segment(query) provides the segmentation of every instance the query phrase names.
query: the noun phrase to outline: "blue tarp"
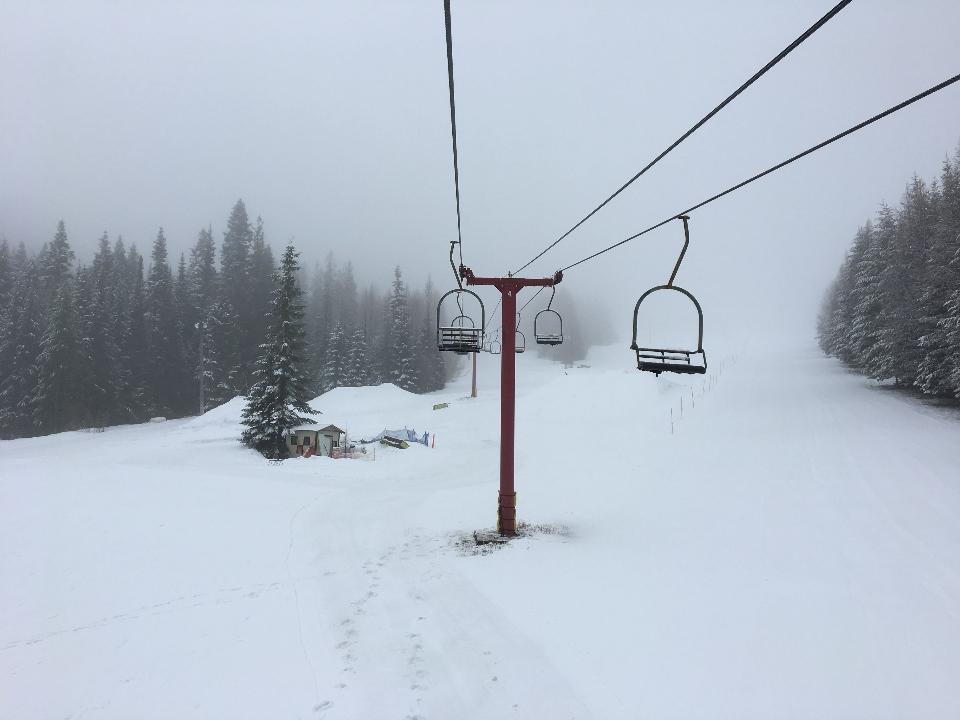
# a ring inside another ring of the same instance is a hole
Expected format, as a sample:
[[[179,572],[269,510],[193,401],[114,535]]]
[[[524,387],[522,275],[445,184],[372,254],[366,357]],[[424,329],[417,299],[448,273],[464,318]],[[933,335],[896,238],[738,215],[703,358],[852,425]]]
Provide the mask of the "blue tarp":
[[[422,437],[417,435],[416,430],[405,428],[398,430],[385,429],[380,433],[372,438],[360,440],[361,444],[367,444],[377,442],[385,436],[393,437],[410,442],[422,444],[429,447],[429,433],[425,432]]]

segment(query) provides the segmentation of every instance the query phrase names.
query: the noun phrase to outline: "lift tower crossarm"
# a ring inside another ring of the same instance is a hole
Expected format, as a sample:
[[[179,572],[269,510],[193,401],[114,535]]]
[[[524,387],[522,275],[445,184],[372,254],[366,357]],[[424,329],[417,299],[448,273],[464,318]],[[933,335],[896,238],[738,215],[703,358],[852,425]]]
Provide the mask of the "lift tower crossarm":
[[[516,495],[514,479],[516,354],[517,308],[516,299],[518,292],[525,287],[552,287],[561,282],[563,276],[561,270],[548,278],[492,277],[478,277],[468,268],[461,265],[459,269],[460,275],[469,285],[492,286],[502,293],[502,319],[503,337],[501,353],[501,436],[500,459],[500,484],[498,500],[497,530],[501,535],[512,536],[516,534]]]

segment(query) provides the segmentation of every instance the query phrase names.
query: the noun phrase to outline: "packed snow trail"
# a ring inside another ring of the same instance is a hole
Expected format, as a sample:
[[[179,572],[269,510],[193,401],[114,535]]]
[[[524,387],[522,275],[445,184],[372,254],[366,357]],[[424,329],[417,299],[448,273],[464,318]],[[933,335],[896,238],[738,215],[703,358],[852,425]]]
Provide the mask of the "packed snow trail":
[[[496,358],[481,356],[481,398],[465,399],[468,378],[433,396],[413,396],[390,386],[337,390],[317,399],[325,417],[357,436],[404,424],[437,434],[437,448],[377,449],[377,461],[294,460],[272,465],[237,444],[238,399],[200,418],[0,443],[0,718],[479,718],[958,717],[960,709],[960,423],[959,416],[873,385],[810,350],[716,364],[707,378],[655,379],[630,369],[631,353],[620,347],[598,349],[585,367],[566,370],[529,354],[518,359],[518,499],[521,520],[567,526],[567,534],[534,536],[487,555],[467,556],[456,549],[456,538],[491,525],[496,508],[498,407]]]

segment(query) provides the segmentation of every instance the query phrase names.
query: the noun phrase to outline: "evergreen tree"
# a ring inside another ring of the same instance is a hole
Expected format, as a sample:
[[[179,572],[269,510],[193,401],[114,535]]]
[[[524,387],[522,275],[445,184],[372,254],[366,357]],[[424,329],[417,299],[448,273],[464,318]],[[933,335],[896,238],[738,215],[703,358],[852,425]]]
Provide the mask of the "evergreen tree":
[[[325,392],[335,388],[347,385],[346,379],[347,375],[347,355],[348,351],[346,335],[343,322],[338,320],[331,331],[326,350],[326,361],[324,369],[324,380],[323,384]]]
[[[79,371],[78,358],[81,354],[80,341],[77,334],[78,320],[71,288],[65,286],[61,288],[50,307],[47,328],[41,340],[37,377],[31,400],[34,424],[42,435],[80,428],[85,420],[83,400],[81,393],[83,379]]]
[[[881,320],[882,310],[881,279],[883,268],[882,261],[881,238],[869,221],[861,232],[861,245],[859,261],[853,281],[855,292],[855,304],[852,309],[854,319],[852,333],[857,364],[865,373],[870,374],[880,365],[879,345],[882,328]]]
[[[121,401],[121,412],[128,420],[143,420],[149,417],[149,408],[151,396],[151,367],[148,343],[150,338],[147,320],[147,301],[144,275],[143,258],[138,252],[135,245],[131,245],[127,255],[125,272],[126,282],[129,287],[129,295],[126,304],[127,308],[122,321],[123,329],[120,341],[121,354],[129,380],[127,391]]]
[[[323,276],[319,263],[316,263],[309,284],[309,293],[306,305],[306,319],[305,326],[306,332],[307,366],[313,389],[317,395],[322,394],[323,351],[328,337],[322,335],[325,324],[323,317]]]
[[[404,390],[415,391],[418,386],[417,370],[411,337],[406,287],[402,279],[400,268],[396,266],[389,304],[389,341],[385,363],[385,380],[393,383]]]
[[[204,317],[211,306],[217,301],[218,283],[218,275],[215,263],[215,257],[216,251],[211,228],[205,228],[200,231],[196,242],[191,251],[188,273],[190,281],[190,290],[192,310],[200,317]]]
[[[353,272],[352,262],[348,261],[345,267],[337,273],[333,307],[333,316],[342,322],[346,332],[351,332],[357,323],[358,305],[357,287]]]
[[[183,378],[184,360],[181,331],[175,301],[172,274],[168,263],[166,240],[161,227],[154,243],[147,286],[146,322],[150,372],[148,406],[152,414],[175,415],[184,408]]]
[[[243,353],[246,365],[252,369],[260,345],[265,341],[269,325],[269,317],[273,287],[273,277],[276,269],[273,254],[270,246],[266,244],[262,219],[258,217],[253,233],[250,258],[250,273],[246,290],[250,311],[245,333],[246,345]]]
[[[28,256],[25,245],[22,241],[18,245],[17,250],[13,255],[11,264],[14,272],[15,273],[14,282],[16,281],[16,273],[26,269],[29,262]]]
[[[195,373],[199,391],[199,406],[201,414],[231,398],[230,383],[222,362],[222,348],[223,338],[228,336],[223,327],[233,321],[232,314],[228,307],[220,303],[216,303],[207,310],[206,316],[199,326]]]
[[[361,327],[357,327],[351,338],[347,355],[344,384],[349,387],[359,387],[371,384],[370,379],[368,350],[365,333]]]
[[[303,415],[316,412],[309,406],[310,388],[305,371],[303,353],[304,340],[302,292],[297,282],[298,254],[291,242],[284,251],[273,297],[270,331],[257,362],[256,381],[250,391],[243,413],[243,423],[246,427],[241,438],[244,444],[257,450],[266,457],[273,459],[285,457],[288,453],[284,435],[291,427],[315,421]]]
[[[429,277],[422,293],[422,306],[420,314],[420,332],[416,342],[417,370],[420,392],[430,392],[440,389],[444,386],[445,372],[443,353],[437,351],[436,336],[436,293]]]
[[[928,186],[915,175],[908,185],[898,212],[882,203],[875,224],[861,228],[824,302],[818,324],[819,341],[824,351],[877,380],[893,379],[898,386],[913,386],[930,395],[960,395],[960,190],[960,150],[955,160],[945,161],[940,181]]]
[[[120,351],[116,337],[118,312],[114,284],[116,277],[114,270],[114,256],[105,232],[100,241],[89,276],[78,282],[81,300],[78,304],[78,315],[83,331],[82,345],[88,365],[84,372],[89,376],[86,393],[89,413],[93,423],[99,427],[123,418],[118,411],[119,402],[118,398],[124,394],[125,376],[120,365]]]
[[[233,308],[238,321],[230,325],[231,330],[237,337],[229,343],[231,348],[236,347],[235,354],[225,355],[224,360],[228,368],[228,375],[235,380],[234,391],[243,394],[249,386],[250,368],[251,358],[244,356],[250,347],[246,325],[252,313],[249,296],[248,280],[250,276],[250,253],[253,237],[245,205],[242,200],[238,200],[231,211],[224,236],[221,253],[221,298]]]
[[[960,277],[951,263],[960,249],[960,169],[949,160],[945,160],[942,171],[940,190],[933,193],[936,209],[936,221],[933,227],[926,259],[925,280],[920,299],[921,311],[921,336],[919,340],[922,351],[916,383],[924,393],[938,395],[953,395],[955,388],[953,380],[954,360],[949,331],[951,313],[949,306],[951,296],[960,285]]]
[[[323,271],[315,281],[319,295],[311,311],[311,317],[314,327],[314,344],[311,351],[314,366],[317,370],[316,385],[318,392],[322,394],[328,389],[324,384],[325,374],[327,345],[332,327],[332,319],[335,313],[335,297],[337,268],[332,253],[328,253]]]
[[[25,261],[19,266],[14,278],[8,320],[0,337],[0,402],[0,438],[6,439],[34,434],[32,394],[36,386],[41,335],[38,270],[34,264]]]
[[[79,407],[77,427],[102,426],[107,424],[111,408],[112,379],[108,372],[99,377],[95,377],[94,358],[94,341],[93,334],[96,330],[95,278],[92,269],[81,266],[77,268],[73,291],[73,301],[77,325],[75,329],[77,342],[73,365],[74,381],[76,387]]]
[[[74,258],[74,254],[69,244],[64,222],[60,220],[53,241],[45,246],[40,259],[40,267],[42,286],[42,299],[45,309],[67,284],[71,277],[71,269]]]
[[[12,295],[14,282],[14,272],[10,256],[8,244],[6,238],[0,239],[0,327],[3,324],[3,320],[6,316]]]

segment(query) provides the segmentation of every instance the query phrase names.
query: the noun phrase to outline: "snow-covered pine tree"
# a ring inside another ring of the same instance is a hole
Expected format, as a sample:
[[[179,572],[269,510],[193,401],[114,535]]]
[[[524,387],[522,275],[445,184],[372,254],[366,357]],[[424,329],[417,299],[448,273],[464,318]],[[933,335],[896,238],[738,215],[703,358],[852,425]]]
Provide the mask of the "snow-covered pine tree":
[[[193,336],[196,331],[195,326],[199,319],[196,315],[190,299],[190,285],[185,254],[181,253],[177,268],[177,272],[174,282],[174,296],[175,304],[185,350],[189,350],[193,341]]]
[[[215,261],[216,249],[212,234],[212,229],[208,227],[200,230],[195,244],[191,250],[188,272],[190,283],[191,305],[200,318],[204,317],[212,304],[217,301],[218,277]]]
[[[326,350],[326,360],[323,373],[323,386],[325,392],[348,384],[346,380],[347,372],[347,358],[348,350],[346,332],[342,321],[337,321],[331,331]]]
[[[323,308],[322,273],[319,262],[316,262],[309,283],[309,290],[306,301],[306,317],[305,324],[307,356],[307,366],[313,389],[316,395],[321,394],[322,382],[322,357],[327,338],[322,335],[324,324],[322,317]]]
[[[39,259],[39,266],[41,277],[41,300],[45,313],[49,306],[70,280],[74,254],[69,244],[64,223],[61,219],[58,224],[54,239],[44,247]]]
[[[385,380],[393,383],[405,390],[416,391],[418,383],[416,361],[414,356],[407,302],[407,291],[398,265],[394,272],[394,279],[389,303],[388,344],[387,349]]]
[[[92,267],[83,282],[78,281],[82,301],[78,303],[78,314],[83,330],[83,343],[89,362],[89,388],[87,392],[90,417],[95,426],[103,426],[120,420],[118,409],[118,398],[122,392],[123,380],[119,360],[119,347],[114,335],[116,323],[116,298],[113,283],[115,278],[113,255],[106,232],[100,240]]]
[[[950,391],[955,397],[960,398],[960,147],[959,145],[953,159],[943,174],[939,232],[952,239],[944,242],[952,242],[954,250],[947,266],[952,277],[953,289],[947,294],[944,317],[940,320],[943,342],[947,349],[945,361]]]
[[[837,279],[837,300],[833,317],[831,321],[831,331],[830,344],[833,349],[834,355],[844,362],[850,362],[854,355],[854,347],[851,341],[851,330],[855,304],[852,294],[854,282],[854,269],[852,253],[848,253],[841,266]]]
[[[357,323],[358,309],[358,300],[357,287],[353,272],[352,262],[348,261],[345,267],[336,274],[336,287],[334,295],[334,317],[342,322],[346,333],[350,333]]]
[[[253,358],[244,357],[244,352],[248,347],[246,323],[250,316],[249,290],[247,285],[250,273],[250,252],[253,236],[244,202],[240,199],[235,204],[228,219],[221,250],[220,297],[231,306],[236,316],[236,322],[230,325],[230,330],[238,336],[228,344],[230,354],[224,356],[228,376],[235,380],[233,390],[238,394],[247,392]]]
[[[77,268],[73,291],[73,299],[77,324],[76,330],[77,348],[74,360],[74,375],[78,396],[78,401],[82,410],[78,417],[78,427],[101,426],[108,424],[111,403],[108,395],[111,391],[109,375],[105,380],[105,385],[98,385],[94,370],[93,343],[93,333],[95,329],[94,280],[92,269],[81,265]]]
[[[356,327],[349,343],[349,348],[347,356],[344,384],[349,387],[360,387],[370,384],[369,375],[369,364],[368,351],[365,333],[362,328]]]
[[[148,346],[147,309],[143,258],[137,250],[136,245],[132,244],[127,254],[125,272],[126,282],[130,288],[123,321],[124,329],[120,344],[122,357],[129,375],[129,389],[122,401],[122,410],[132,420],[143,420],[149,417],[148,406],[149,402],[150,366]]]
[[[856,357],[856,365],[869,374],[879,363],[879,339],[882,328],[881,322],[882,300],[880,288],[880,280],[883,268],[879,234],[875,230],[873,224],[869,220],[860,233],[860,242],[859,259],[853,279],[855,304],[852,310],[854,318],[852,332],[853,350]]]
[[[151,264],[147,285],[147,341],[149,365],[149,410],[154,415],[176,415],[185,409],[183,340],[174,295],[173,277],[168,263],[166,240],[161,227],[152,249]]]
[[[199,392],[199,409],[201,413],[221,404],[230,398],[230,384],[224,370],[222,359],[222,338],[230,336],[223,331],[225,325],[233,321],[229,308],[220,303],[214,303],[207,311],[206,317],[199,323],[198,334],[198,343],[196,355],[195,377]]]
[[[952,397],[956,388],[953,379],[955,346],[951,347],[950,339],[951,313],[949,306],[951,296],[960,286],[960,277],[951,263],[960,250],[960,169],[948,158],[943,164],[940,187],[932,190],[933,202],[936,208],[936,218],[929,244],[926,261],[926,278],[920,300],[922,310],[920,343],[922,351],[916,383],[924,393]]]
[[[422,293],[419,326],[420,330],[418,336],[416,346],[417,373],[419,381],[418,392],[431,392],[443,388],[445,381],[445,371],[443,354],[437,350],[436,341],[436,317],[435,310],[437,298],[431,281],[428,277]]]
[[[285,458],[288,450],[283,436],[289,428],[314,421],[303,415],[316,412],[309,406],[310,389],[303,356],[304,340],[302,292],[296,280],[299,269],[297,252],[291,242],[284,251],[274,290],[270,328],[266,342],[262,346],[255,373],[256,381],[250,390],[243,413],[243,423],[246,427],[241,438],[244,444],[257,450],[266,457],[273,459]]]
[[[58,293],[49,309],[47,326],[41,340],[36,383],[31,397],[34,425],[40,434],[49,434],[81,427],[85,414],[81,392],[83,379],[79,371],[81,351],[78,333],[79,322],[76,311],[72,288],[64,285]]]
[[[311,367],[314,371],[315,387],[319,395],[329,389],[325,385],[325,374],[327,345],[334,320],[334,315],[337,269],[332,253],[328,253],[322,273],[318,268],[313,283],[314,291],[311,307],[311,324],[313,328],[313,338],[310,350]]]
[[[6,439],[36,434],[33,419],[32,394],[36,386],[41,337],[39,273],[35,263],[24,260],[15,272],[7,322],[0,340],[0,368],[4,368],[0,376],[0,438]]]
[[[882,236],[881,245],[883,270],[880,281],[882,300],[881,329],[878,339],[878,379],[894,378],[896,385],[912,385],[916,377],[922,351],[919,344],[920,292],[924,274],[924,258],[931,218],[928,194],[922,181],[915,176],[907,189],[899,211],[891,219],[892,211],[882,205],[877,227]],[[892,227],[892,237],[887,236]]]
[[[817,336],[818,344],[824,354],[828,356],[835,356],[836,354],[832,345],[833,329],[833,319],[837,312],[837,306],[839,298],[838,280],[836,276],[831,282],[826,291],[822,300],[817,320]]]
[[[941,321],[945,332],[945,338],[948,348],[947,362],[949,369],[949,379],[954,397],[960,399],[960,282],[956,289],[950,296],[946,305],[947,312],[945,318]],[[960,277],[960,250],[959,248],[950,264],[951,269]]]
[[[272,248],[265,242],[263,220],[258,215],[252,236],[248,281],[245,291],[249,305],[249,311],[242,334],[245,344],[243,351],[246,365],[252,370],[258,354],[260,345],[265,341],[269,325],[269,316],[274,285],[273,281],[276,268]]]
[[[14,280],[14,275],[8,245],[6,238],[0,238],[0,329],[7,318],[7,313],[12,295]]]

